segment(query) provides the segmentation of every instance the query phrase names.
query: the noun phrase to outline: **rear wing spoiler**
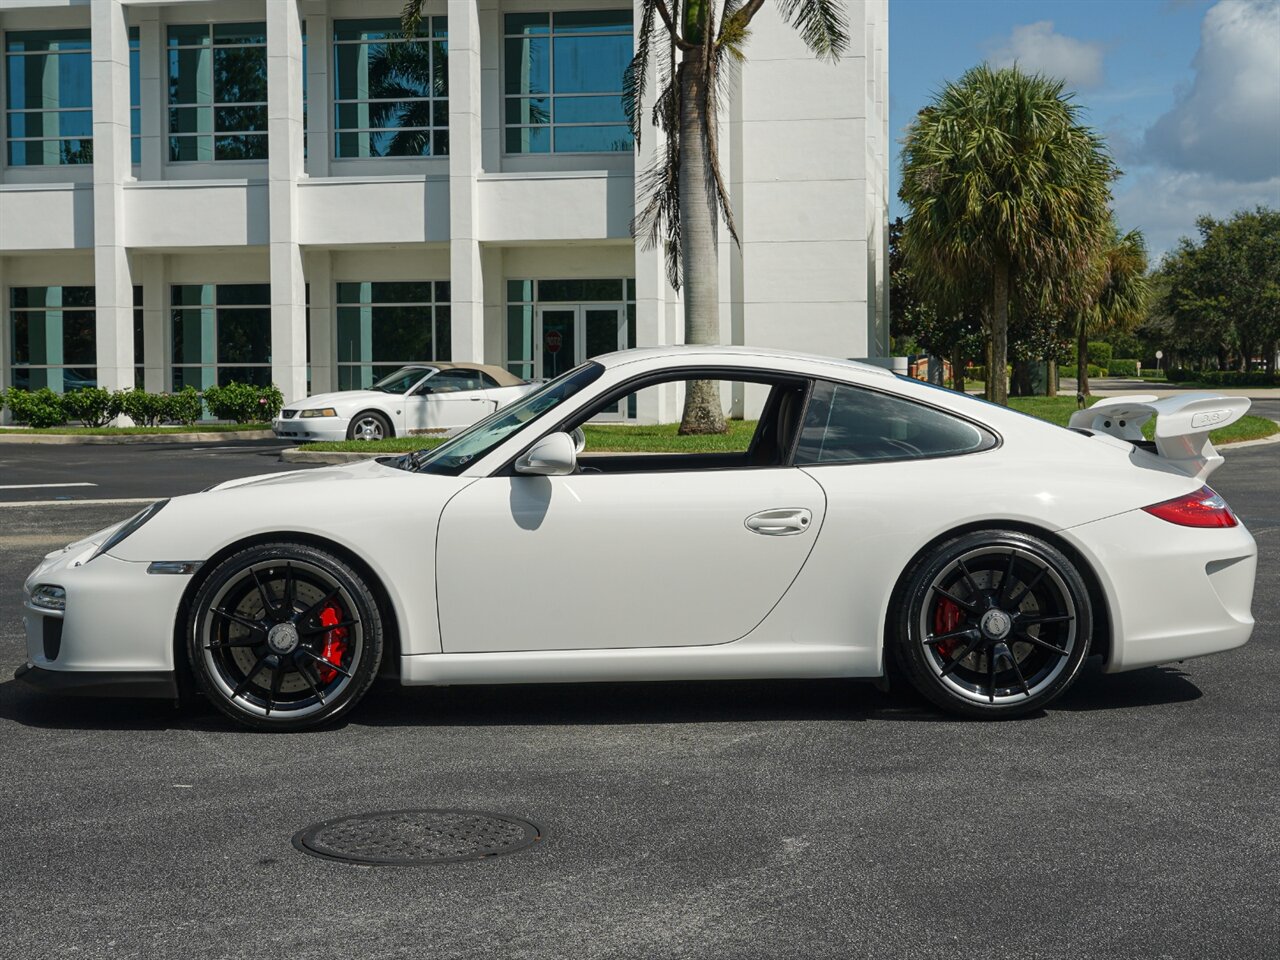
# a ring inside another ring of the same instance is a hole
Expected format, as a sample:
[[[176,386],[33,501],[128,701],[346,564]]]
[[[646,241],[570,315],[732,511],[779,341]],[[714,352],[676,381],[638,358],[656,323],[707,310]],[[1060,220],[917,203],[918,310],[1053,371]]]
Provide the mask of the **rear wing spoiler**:
[[[1245,415],[1252,403],[1248,398],[1228,397],[1211,393],[1187,393],[1160,399],[1150,394],[1109,398],[1072,414],[1068,427],[1111,435],[1140,445],[1145,442],[1142,429],[1148,420],[1155,416],[1154,443],[1158,455],[1196,479],[1203,480],[1224,461],[1209,440],[1209,432],[1235,422]]]

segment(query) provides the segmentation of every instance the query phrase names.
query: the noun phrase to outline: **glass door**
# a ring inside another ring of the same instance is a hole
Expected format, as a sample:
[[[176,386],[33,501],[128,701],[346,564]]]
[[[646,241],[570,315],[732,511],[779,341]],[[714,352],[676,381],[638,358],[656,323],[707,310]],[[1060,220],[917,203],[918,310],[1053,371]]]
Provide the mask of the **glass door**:
[[[578,335],[579,319],[579,307],[539,307],[537,314],[537,328],[535,332],[535,364],[536,376],[547,379],[551,379],[569,370],[580,362],[578,358],[580,339]]]
[[[582,334],[580,341],[584,347],[580,362],[602,354],[609,353],[626,348],[627,340],[626,312],[624,308],[616,305],[589,304],[580,306]],[[618,420],[626,418],[622,403],[614,407],[602,410],[593,420]]]

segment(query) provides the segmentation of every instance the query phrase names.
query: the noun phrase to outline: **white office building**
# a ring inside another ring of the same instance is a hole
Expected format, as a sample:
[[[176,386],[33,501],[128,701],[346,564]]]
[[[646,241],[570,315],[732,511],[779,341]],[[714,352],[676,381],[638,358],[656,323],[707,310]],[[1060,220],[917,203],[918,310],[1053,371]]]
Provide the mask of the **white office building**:
[[[643,172],[659,148],[656,130],[635,146],[623,118],[620,94],[640,17],[626,0],[431,0],[416,40],[398,34],[399,0],[0,0],[0,97],[5,117],[0,137],[0,385],[65,390],[88,384],[162,391],[234,380],[277,383],[287,398],[361,384],[407,360],[484,360],[527,377],[551,376],[601,351],[682,341],[680,298],[665,279],[663,251],[644,248],[629,235]],[[841,63],[818,62],[768,3],[757,17],[744,66],[722,113],[721,156],[743,242],[739,249],[721,230],[721,341],[855,357],[887,353],[887,0],[847,0],[853,42]],[[673,418],[674,396],[635,413],[640,419]]]

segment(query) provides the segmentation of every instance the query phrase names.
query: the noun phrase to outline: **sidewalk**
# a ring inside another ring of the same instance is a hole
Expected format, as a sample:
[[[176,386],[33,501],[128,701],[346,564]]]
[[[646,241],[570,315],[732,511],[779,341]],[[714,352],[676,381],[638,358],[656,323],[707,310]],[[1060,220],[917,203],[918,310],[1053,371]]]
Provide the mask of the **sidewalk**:
[[[1187,392],[1209,392],[1231,397],[1245,397],[1253,399],[1269,399],[1280,400],[1280,387],[1250,387],[1240,388],[1218,387],[1193,387],[1161,381],[1154,382],[1133,378],[1090,378],[1090,393],[1096,396],[1110,396],[1134,394],[1146,394],[1164,397]],[[1059,395],[1075,395],[1077,384],[1074,379],[1060,378]]]

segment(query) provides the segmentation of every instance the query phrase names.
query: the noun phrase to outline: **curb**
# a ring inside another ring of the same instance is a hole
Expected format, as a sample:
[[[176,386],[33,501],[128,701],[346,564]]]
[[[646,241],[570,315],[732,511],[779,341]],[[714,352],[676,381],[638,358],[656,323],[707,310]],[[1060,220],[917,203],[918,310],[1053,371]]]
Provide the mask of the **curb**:
[[[244,431],[209,432],[189,432],[166,434],[130,434],[108,435],[66,434],[0,434],[0,444],[52,444],[56,445],[73,444],[89,445],[106,444],[153,444],[207,442],[242,440],[272,439],[275,435],[269,430],[248,430]]]

